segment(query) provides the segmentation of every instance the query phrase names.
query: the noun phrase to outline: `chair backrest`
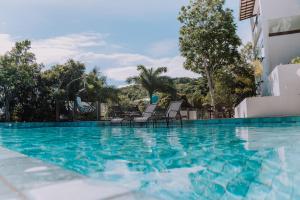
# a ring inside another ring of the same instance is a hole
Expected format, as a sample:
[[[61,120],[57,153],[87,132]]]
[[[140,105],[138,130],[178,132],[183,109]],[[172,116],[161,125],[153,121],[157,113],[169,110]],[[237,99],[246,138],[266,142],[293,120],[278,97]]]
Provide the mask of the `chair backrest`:
[[[124,112],[120,105],[115,105],[111,107],[111,117],[120,117],[124,115]]]
[[[171,118],[176,118],[177,115],[181,108],[181,106],[183,102],[182,100],[180,101],[175,101],[171,102],[168,109],[166,113],[166,117]]]
[[[78,96],[77,95],[76,100],[77,106],[82,107],[82,102],[80,97]]]
[[[96,108],[90,104],[86,102],[82,102],[80,97],[78,95],[76,98],[76,102],[78,110],[81,112],[85,113],[90,112],[95,112],[93,111],[97,109]]]
[[[142,115],[144,117],[151,117],[153,114],[157,106],[157,104],[149,104],[145,110]]]

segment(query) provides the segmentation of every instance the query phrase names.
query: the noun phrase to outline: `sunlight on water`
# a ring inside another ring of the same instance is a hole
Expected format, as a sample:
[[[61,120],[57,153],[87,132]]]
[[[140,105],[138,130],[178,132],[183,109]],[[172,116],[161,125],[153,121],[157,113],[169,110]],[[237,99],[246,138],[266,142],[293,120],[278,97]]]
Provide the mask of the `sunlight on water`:
[[[291,124],[256,126],[201,126],[193,125],[189,127],[168,129],[164,128],[136,128],[104,127],[62,127],[26,128],[20,129],[14,128],[0,129],[0,145],[22,153],[63,167],[93,178],[115,182],[126,185],[134,186],[144,192],[153,194],[162,199],[255,199],[259,198],[280,199],[299,199],[300,193],[296,188],[300,183],[300,127]]]

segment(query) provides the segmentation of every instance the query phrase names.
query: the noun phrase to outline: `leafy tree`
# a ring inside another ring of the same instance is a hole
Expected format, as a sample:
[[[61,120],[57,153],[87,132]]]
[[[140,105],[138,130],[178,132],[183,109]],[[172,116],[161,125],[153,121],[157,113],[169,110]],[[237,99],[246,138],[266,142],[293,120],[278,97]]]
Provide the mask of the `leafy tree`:
[[[214,77],[215,84],[216,88],[216,104],[217,110],[227,110],[231,116],[233,112],[234,107],[238,105],[241,101],[248,97],[256,96],[256,90],[257,86],[255,80],[255,69],[253,65],[253,60],[254,58],[252,48],[251,50],[252,45],[247,44],[241,49],[240,54],[240,59],[236,60],[236,62],[224,68],[217,71]]]
[[[29,51],[31,47],[31,42],[27,40],[21,42],[17,42],[11,51],[0,57],[0,92],[4,102],[5,112],[5,119],[9,122],[11,113],[16,107],[17,104],[19,108],[23,106],[22,105],[31,101],[34,95],[38,80],[41,68],[36,62],[34,54]]]
[[[138,65],[140,66],[137,66],[137,70],[141,73],[137,76],[133,77],[129,77],[127,80],[128,83],[134,83],[143,87],[148,92],[148,96],[150,99],[150,103],[152,103],[152,97],[155,92],[159,92],[170,93],[174,94],[175,90],[172,79],[166,76],[162,76],[162,74],[167,72],[167,68],[165,67],[160,67],[156,69],[151,68],[149,69],[142,65]]]
[[[85,74],[80,78],[81,80],[82,89],[80,90],[78,94],[82,96],[87,101],[93,102],[97,101],[102,102],[106,102],[109,100],[114,101],[118,101],[117,91],[114,87],[110,86],[107,85],[106,81],[106,77],[101,75],[101,74],[95,67],[90,73],[86,74]]]
[[[225,67],[235,62],[235,61],[238,56],[238,51],[237,49],[240,44],[240,40],[236,34],[236,25],[233,18],[232,10],[224,9],[224,0],[191,0],[189,5],[182,7],[180,14],[178,18],[182,25],[180,31],[180,38],[179,38],[181,54],[185,57],[184,67],[187,69],[200,74],[207,79],[207,84],[209,88],[209,92],[211,99],[211,105],[215,108],[215,92],[214,75],[220,68]]]
[[[85,66],[83,63],[77,62],[71,59],[66,62],[66,63],[58,65],[53,66],[52,68],[44,72],[43,75],[44,78],[52,88],[54,96],[59,99],[65,100],[67,99],[74,100],[76,95],[81,88],[81,84],[80,79],[83,75],[85,71]],[[72,82],[74,83],[70,85],[71,81]]]
[[[0,115],[5,110],[5,118],[8,122],[9,120],[20,121],[51,121],[56,119],[60,116],[54,115],[59,108],[62,114],[70,114],[70,104],[65,101],[74,101],[76,96],[80,95],[84,101],[93,101],[105,102],[118,100],[118,94],[115,88],[107,85],[105,76],[104,78],[96,69],[89,73],[85,73],[85,64],[72,60],[70,60],[63,64],[56,65],[45,71],[41,71],[44,65],[36,63],[35,55],[30,52],[31,42],[27,40],[21,42],[17,42],[11,51],[0,57]]]
[[[242,100],[243,100],[248,97],[256,96],[257,94],[257,89],[261,83],[260,75],[261,76],[262,75],[261,66],[259,65],[260,61],[256,58],[258,57],[257,53],[254,49],[252,43],[249,42],[241,48],[240,53],[240,59],[237,60],[236,64],[232,65],[230,69],[233,75],[234,85],[235,90],[234,92],[235,96],[235,100],[234,102],[236,107]]]

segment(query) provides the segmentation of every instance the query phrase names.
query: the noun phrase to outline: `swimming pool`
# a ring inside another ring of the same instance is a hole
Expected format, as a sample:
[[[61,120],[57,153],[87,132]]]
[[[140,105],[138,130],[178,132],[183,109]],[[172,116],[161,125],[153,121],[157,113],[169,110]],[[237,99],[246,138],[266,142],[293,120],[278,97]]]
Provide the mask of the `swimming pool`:
[[[54,126],[37,126],[33,129],[29,126],[18,127],[4,126],[0,127],[0,145],[9,149],[20,152],[31,157],[45,161],[93,178],[120,184],[134,186],[143,192],[151,194],[161,199],[257,199],[300,199],[300,193],[297,189],[300,182],[300,123],[238,124],[206,125],[194,123],[184,125],[184,127],[162,128],[136,128],[101,126],[91,122],[91,125],[74,127]]]

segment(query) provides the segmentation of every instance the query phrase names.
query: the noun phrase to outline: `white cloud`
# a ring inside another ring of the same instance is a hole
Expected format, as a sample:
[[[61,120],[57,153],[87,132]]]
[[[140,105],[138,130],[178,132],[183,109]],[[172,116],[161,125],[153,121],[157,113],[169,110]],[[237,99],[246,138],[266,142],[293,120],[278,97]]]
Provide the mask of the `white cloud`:
[[[104,72],[105,75],[109,78],[119,81],[125,81],[128,77],[137,75],[137,73],[136,66],[126,66],[122,67],[118,67],[109,69]]]
[[[169,70],[167,74],[172,77],[197,77],[198,75],[184,69],[183,66],[184,59],[179,56],[156,58],[140,54],[128,53],[99,53],[99,49],[108,47],[119,50],[117,45],[109,44],[105,40],[107,36],[105,35],[93,33],[82,33],[80,34],[74,34],[44,39],[34,40],[32,42],[32,50],[35,54],[38,62],[44,63],[47,66],[58,63],[62,63],[71,58],[86,63],[89,69],[94,66],[101,66],[102,71],[108,78],[110,80],[117,82],[124,82],[130,76],[137,75],[136,65],[142,64],[148,67],[168,67]],[[13,38],[7,34],[0,34],[0,41],[1,45],[0,49],[0,53],[4,53],[9,50],[10,50],[14,42]]]
[[[3,54],[10,50],[14,44],[13,39],[9,34],[1,34],[0,32],[0,54]]]
[[[167,39],[155,43],[151,45],[148,51],[149,54],[153,56],[157,56],[159,57],[164,56],[168,56],[173,54],[178,51],[178,41],[173,39]]]
[[[200,76],[196,74],[186,70],[183,68],[183,64],[184,60],[181,56],[177,56],[173,57],[160,59],[154,59],[147,57],[143,57],[145,58],[144,62],[139,63],[142,64],[147,63],[145,67],[155,67],[153,68],[165,66],[163,67],[168,67],[168,70],[167,75],[171,76],[172,77],[198,77]],[[118,67],[113,67],[104,71],[104,74],[109,78],[119,81],[125,81],[127,77],[131,76],[136,75],[138,74],[136,66],[139,64],[133,62],[132,65],[126,65]],[[143,56],[138,56],[136,57],[140,58]],[[118,62],[123,62],[120,60],[118,60]]]
[[[106,35],[95,33],[81,33],[79,34],[72,34],[64,36],[50,38],[46,39],[34,40],[32,43],[32,50],[36,55],[37,61],[46,64],[61,63],[66,61],[67,59],[75,57],[84,52],[84,48],[95,47],[102,47],[107,45],[105,41]]]
[[[87,48],[96,47],[103,47],[109,45],[105,41],[107,34],[89,33],[80,33],[78,34],[73,34],[62,36],[43,39],[33,40],[32,43],[32,50],[35,54],[38,62],[43,63],[47,65],[65,62],[67,59],[77,57],[82,54],[84,54]],[[13,47],[15,40],[8,34],[0,34],[0,53],[3,54],[8,51]],[[117,47],[114,45],[110,45],[114,48]]]
[[[129,65],[133,63],[136,64],[140,64],[144,63],[146,64],[151,62],[153,60],[152,59],[146,56],[138,54],[128,53],[120,53],[104,54],[92,52],[86,52],[88,53],[83,53],[79,55],[78,56],[79,59],[86,62],[98,60],[104,62],[108,61],[110,62],[114,62],[115,65]]]

